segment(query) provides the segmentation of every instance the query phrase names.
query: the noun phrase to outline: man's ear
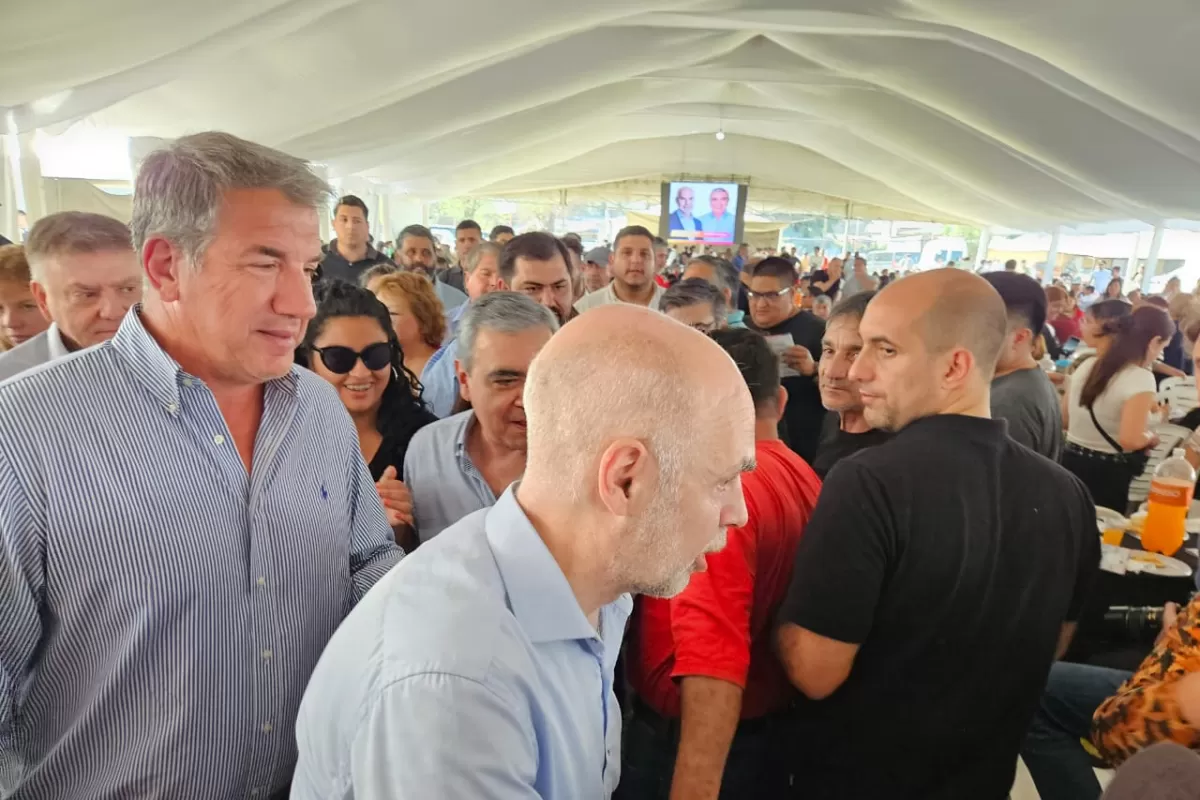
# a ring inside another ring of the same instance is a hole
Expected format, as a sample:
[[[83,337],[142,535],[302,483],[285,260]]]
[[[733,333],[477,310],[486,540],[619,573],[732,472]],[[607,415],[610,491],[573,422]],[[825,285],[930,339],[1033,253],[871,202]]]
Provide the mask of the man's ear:
[[[48,323],[52,323],[53,321],[47,302],[47,293],[43,285],[36,281],[30,281],[30,290],[41,314]]]
[[[463,400],[467,402],[471,402],[468,374],[462,365],[461,360],[455,359],[454,368],[457,377],[459,388],[459,392]]]
[[[173,243],[162,237],[152,237],[145,242],[142,253],[142,262],[147,279],[164,302],[173,302],[179,299],[180,291],[180,278],[185,269],[191,268],[181,250]]]
[[[632,438],[621,438],[612,442],[600,456],[597,478],[597,485],[600,501],[612,515],[619,517],[637,516],[649,503],[657,489],[657,463],[643,442]]]

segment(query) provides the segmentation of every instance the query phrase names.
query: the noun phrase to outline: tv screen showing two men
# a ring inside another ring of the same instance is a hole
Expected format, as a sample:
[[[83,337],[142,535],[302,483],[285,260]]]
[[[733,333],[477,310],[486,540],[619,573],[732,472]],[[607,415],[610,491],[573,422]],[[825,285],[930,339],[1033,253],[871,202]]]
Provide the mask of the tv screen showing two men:
[[[738,214],[744,206],[739,203],[741,186],[737,184],[681,182],[671,182],[664,205],[668,208],[666,238],[672,241],[731,247],[737,240],[738,230]]]

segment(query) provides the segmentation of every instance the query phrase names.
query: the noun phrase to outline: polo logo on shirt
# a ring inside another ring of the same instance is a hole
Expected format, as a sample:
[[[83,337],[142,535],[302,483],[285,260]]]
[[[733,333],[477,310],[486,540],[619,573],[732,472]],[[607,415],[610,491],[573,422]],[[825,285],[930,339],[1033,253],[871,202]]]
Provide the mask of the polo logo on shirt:
[[[328,493],[326,488],[323,483],[320,488],[320,493],[322,500],[328,500]]]

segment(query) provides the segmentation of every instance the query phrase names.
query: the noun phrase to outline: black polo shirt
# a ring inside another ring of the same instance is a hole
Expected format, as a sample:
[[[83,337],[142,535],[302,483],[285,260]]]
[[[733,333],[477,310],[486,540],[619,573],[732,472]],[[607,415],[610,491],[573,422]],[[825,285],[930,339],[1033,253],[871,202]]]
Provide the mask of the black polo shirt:
[[[1004,800],[1012,786],[1019,747],[1043,690],[1063,621],[1077,619],[1098,569],[1100,552],[1093,505],[1083,484],[1063,468],[1009,439],[1002,421],[944,414],[917,420],[886,443],[857,453],[832,469],[798,547],[790,587],[779,617],[825,637],[861,645],[848,678],[828,699],[800,703],[795,757],[798,796],[817,798]]]
[[[841,430],[839,414],[829,411],[824,420],[816,453],[811,465],[814,471],[822,480],[839,461],[861,450],[878,445],[890,440],[892,434],[888,431],[880,429],[872,429],[862,433],[851,433]]]
[[[815,455],[826,411],[821,401],[816,372],[811,376],[792,376],[783,378],[781,382],[789,394],[779,432],[782,440],[795,452],[811,465]],[[825,328],[824,321],[807,311],[800,311],[780,324],[768,329],[758,328],[748,316],[745,323],[752,329],[766,336],[789,334],[795,344],[807,348],[815,361],[820,359],[822,351],[822,339]]]
[[[341,280],[357,284],[361,275],[371,267],[381,263],[391,264],[395,267],[394,262],[368,244],[364,258],[352,263],[343,257],[337,248],[337,239],[333,239],[325,249],[316,280],[324,281]]]

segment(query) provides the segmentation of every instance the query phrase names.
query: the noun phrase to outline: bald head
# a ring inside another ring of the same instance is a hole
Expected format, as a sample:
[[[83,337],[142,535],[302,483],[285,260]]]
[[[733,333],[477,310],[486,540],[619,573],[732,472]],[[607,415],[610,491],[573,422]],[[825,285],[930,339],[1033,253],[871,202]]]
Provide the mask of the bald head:
[[[985,380],[990,381],[1008,330],[1007,309],[1001,296],[984,278],[966,271],[946,268],[915,274],[903,281],[892,283],[878,294],[877,302],[896,303],[908,309],[918,324],[921,337],[931,354],[942,354],[956,347],[962,347],[970,351]]]
[[[737,367],[728,355],[709,338],[654,311],[627,304],[601,306],[564,326],[532,363],[523,400],[529,420],[529,460],[526,481],[534,470],[538,455],[545,455],[557,483],[561,480],[560,468],[565,451],[591,458],[599,454],[581,446],[586,439],[596,447],[614,436],[627,436],[647,440],[674,435],[665,420],[679,420],[680,437],[694,440],[694,424],[720,414],[736,415],[743,411],[752,419],[753,407]],[[672,408],[673,414],[663,416],[662,408]]]
[[[525,386],[524,407],[528,425],[526,470],[517,496],[531,516],[542,521],[539,531],[550,542],[557,527],[577,571],[590,562],[604,588],[596,594],[605,601],[624,591],[668,597],[684,589],[692,572],[705,567],[703,554],[723,547],[725,529],[746,523],[746,510],[741,491],[740,473],[753,468],[755,411],[748,388],[731,358],[709,338],[658,313],[634,305],[617,304],[596,308],[563,327],[533,360]]]
[[[864,347],[849,370],[849,378],[859,384],[866,420],[874,427],[897,431],[918,418],[939,414],[990,416],[990,383],[994,374],[997,358],[1007,334],[1007,312],[999,295],[984,279],[967,272],[945,269],[914,275],[893,284],[877,294],[867,306],[859,327]]]

